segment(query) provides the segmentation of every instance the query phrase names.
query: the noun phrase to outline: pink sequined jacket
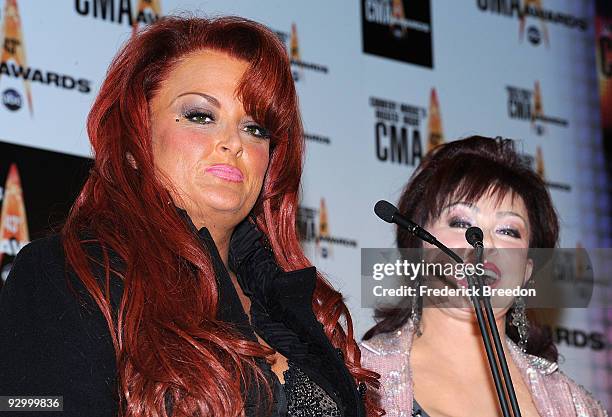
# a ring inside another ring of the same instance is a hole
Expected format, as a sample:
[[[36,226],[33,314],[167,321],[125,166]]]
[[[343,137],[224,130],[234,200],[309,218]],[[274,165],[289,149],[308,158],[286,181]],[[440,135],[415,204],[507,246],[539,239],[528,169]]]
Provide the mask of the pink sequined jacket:
[[[513,342],[508,339],[510,355],[522,373],[523,378],[530,390],[536,407],[541,417],[605,417],[607,413],[600,404],[585,389],[574,382],[559,370],[557,363],[522,352]],[[413,335],[413,328],[409,322],[401,329],[392,333],[379,335],[361,344],[362,366],[381,374],[381,404],[389,417],[412,417],[413,385],[409,363],[409,357]]]

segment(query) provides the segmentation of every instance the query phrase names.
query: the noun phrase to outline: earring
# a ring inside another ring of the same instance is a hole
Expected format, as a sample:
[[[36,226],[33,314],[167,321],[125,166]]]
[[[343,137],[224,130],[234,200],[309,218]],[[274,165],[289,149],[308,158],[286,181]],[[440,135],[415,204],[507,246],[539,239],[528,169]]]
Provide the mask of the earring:
[[[416,278],[414,282],[415,282],[415,292],[412,297],[411,304],[411,310],[410,319],[415,330],[415,334],[418,336],[422,335],[420,323],[421,314],[422,310],[421,301],[421,297],[417,294],[419,294],[420,285],[421,283],[420,278]]]
[[[126,159],[131,167],[136,170],[138,170],[138,167],[134,157],[130,152],[126,152],[125,155]]]
[[[175,121],[176,122],[178,123],[180,120],[179,118],[176,118]]]
[[[526,353],[527,349],[527,343],[529,331],[529,324],[526,313],[526,306],[525,302],[523,298],[519,296],[515,300],[511,315],[511,324],[516,327],[519,335],[519,341],[518,345],[522,352]]]

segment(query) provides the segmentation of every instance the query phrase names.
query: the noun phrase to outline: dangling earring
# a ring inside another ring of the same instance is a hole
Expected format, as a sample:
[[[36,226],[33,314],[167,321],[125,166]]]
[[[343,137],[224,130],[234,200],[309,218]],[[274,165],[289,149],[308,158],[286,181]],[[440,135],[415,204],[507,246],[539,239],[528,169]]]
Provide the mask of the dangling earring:
[[[133,169],[138,170],[138,167],[134,157],[130,152],[126,152],[125,157],[129,164]]]
[[[529,332],[529,324],[526,313],[526,308],[525,302],[523,298],[519,296],[515,300],[511,315],[512,319],[511,324],[516,327],[519,335],[519,341],[518,345],[522,352],[526,353],[527,349],[527,343]]]
[[[412,297],[411,304],[411,310],[410,319],[415,330],[415,334],[418,336],[422,335],[420,323],[422,308],[420,304],[422,298],[418,295],[421,283],[420,277],[414,280],[415,284],[415,292]]]

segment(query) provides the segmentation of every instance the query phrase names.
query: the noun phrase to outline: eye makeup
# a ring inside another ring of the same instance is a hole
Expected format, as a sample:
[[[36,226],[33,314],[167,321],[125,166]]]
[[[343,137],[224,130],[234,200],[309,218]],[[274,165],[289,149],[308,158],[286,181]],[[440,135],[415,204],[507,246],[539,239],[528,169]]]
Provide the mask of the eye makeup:
[[[499,228],[498,227],[497,232],[514,238],[521,239],[522,235],[518,228],[517,228],[510,226],[503,226]]]
[[[181,112],[182,117],[187,120],[194,123],[203,124],[209,124],[215,122],[216,118],[214,114],[210,111],[205,109],[197,108],[189,108]]]
[[[250,122],[242,129],[246,132],[257,138],[264,139],[271,139],[271,135],[269,131],[265,128],[260,126],[254,122]]]
[[[469,228],[475,224],[471,211],[470,207],[464,206],[460,204],[456,204],[447,208],[444,216],[449,227],[454,228]]]
[[[203,95],[196,93],[188,93],[180,95],[176,98],[172,106],[175,110],[180,119],[200,124],[208,124],[217,120],[220,106],[217,100],[207,95]]]
[[[448,221],[448,225],[452,228],[464,228],[466,229],[472,226],[472,222],[468,219],[456,216],[452,216]]]
[[[188,93],[178,97],[175,104],[179,117],[175,118],[176,123],[182,120],[198,125],[208,125],[220,122],[220,104],[211,104],[210,99],[204,97],[200,94],[194,93]],[[257,139],[271,139],[271,134],[269,130],[255,122],[249,116],[245,116],[243,121],[239,126],[240,130]]]
[[[522,217],[517,215],[513,212],[496,212],[494,221],[495,227],[495,232],[500,235],[516,239],[520,239],[527,234],[527,230]],[[466,229],[473,226],[478,226],[478,222],[475,219],[476,214],[471,207],[458,203],[448,207],[443,215],[441,220],[450,228]]]

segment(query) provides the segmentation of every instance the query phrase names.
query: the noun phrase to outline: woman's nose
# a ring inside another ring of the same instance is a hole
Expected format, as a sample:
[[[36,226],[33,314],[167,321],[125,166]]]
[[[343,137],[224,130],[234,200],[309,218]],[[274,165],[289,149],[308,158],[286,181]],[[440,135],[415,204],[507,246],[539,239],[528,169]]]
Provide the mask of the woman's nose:
[[[221,137],[219,141],[218,146],[222,153],[229,152],[237,157],[240,157],[243,151],[242,141],[238,132],[234,129],[226,129],[221,133]]]
[[[484,238],[483,240],[484,248],[487,249],[496,249],[496,237],[493,229],[483,229],[483,234]]]

